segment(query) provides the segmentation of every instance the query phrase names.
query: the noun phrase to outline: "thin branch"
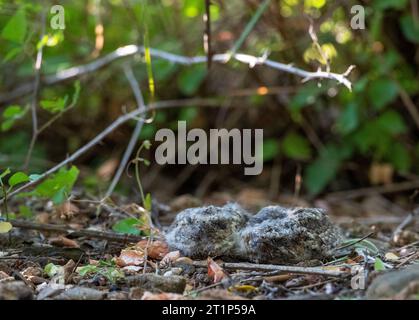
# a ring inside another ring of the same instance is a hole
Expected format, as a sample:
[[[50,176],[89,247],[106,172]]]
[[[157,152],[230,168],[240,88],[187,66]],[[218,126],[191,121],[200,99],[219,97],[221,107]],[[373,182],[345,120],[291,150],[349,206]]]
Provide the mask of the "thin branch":
[[[117,171],[105,195],[105,198],[108,198],[113,192],[125,168],[134,149],[137,142],[142,129],[144,123],[144,119],[138,119],[137,123],[131,137],[123,156],[120,163]],[[142,112],[146,111],[144,100],[138,83],[131,68],[127,65],[124,65],[123,67],[125,75],[130,85],[136,99],[137,109]]]
[[[326,268],[318,267],[309,267],[287,266],[266,264],[240,263],[219,263],[220,267],[224,269],[237,270],[237,269],[244,270],[249,270],[272,271],[278,271],[286,273],[303,274],[313,274],[326,276],[341,277],[345,276],[350,275],[350,269],[349,272],[346,268],[342,268],[342,270],[331,270]],[[193,261],[192,266],[206,268],[207,266],[207,261]]]
[[[38,183],[61,168],[72,162],[85,153],[116,129],[128,121],[146,113],[147,112],[136,108],[136,110],[130,112],[119,117],[93,139],[64,160],[40,175],[38,179],[27,183],[21,186],[8,194],[8,198],[9,198]],[[187,107],[199,105],[202,107],[215,107],[219,105],[220,101],[216,99],[198,99],[173,100],[157,102],[145,108],[147,111],[152,110],[176,107]],[[0,204],[4,203],[4,198],[0,199]]]
[[[35,70],[35,74],[31,106],[32,126],[32,136],[26,157],[24,165],[24,170],[28,167],[32,153],[34,147],[38,136],[38,129],[37,106],[38,96],[41,79],[41,71],[43,56],[43,49],[44,45],[42,42],[45,34],[46,15],[44,9],[41,14],[41,33],[40,38],[39,47],[37,51],[36,59],[34,68]]]
[[[351,90],[352,85],[350,81],[347,77],[354,67],[350,66],[345,72],[341,74],[328,72],[319,70],[315,72],[308,71],[286,64],[270,60],[263,56],[259,57],[241,53],[237,53],[231,56],[231,52],[230,53],[218,54],[212,56],[212,61],[224,64],[228,62],[230,58],[249,65],[251,67],[258,65],[264,65],[271,68],[302,77],[306,81],[316,79],[329,79],[334,80]],[[41,81],[42,84],[51,85],[82,76],[95,71],[119,59],[132,56],[138,54],[142,54],[145,50],[143,46],[131,45],[121,47],[110,53],[89,63],[83,65],[72,67],[44,77]],[[171,53],[156,49],[150,48],[150,52],[152,57],[169,61],[173,63],[184,65],[189,65],[207,63],[208,56],[200,56],[188,57]],[[15,99],[27,94],[33,90],[33,83],[27,83],[8,93],[0,94],[0,103],[2,103]]]

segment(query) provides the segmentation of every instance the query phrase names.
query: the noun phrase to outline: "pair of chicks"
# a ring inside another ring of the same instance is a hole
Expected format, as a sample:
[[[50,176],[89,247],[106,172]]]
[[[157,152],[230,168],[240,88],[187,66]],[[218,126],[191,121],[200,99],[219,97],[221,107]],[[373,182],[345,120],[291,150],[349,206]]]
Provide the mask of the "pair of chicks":
[[[316,259],[320,260],[330,258],[333,249],[343,241],[343,236],[339,228],[330,221],[324,210],[316,208],[287,208],[280,206],[269,206],[262,209],[255,215],[251,215],[238,205],[233,203],[220,207],[211,206],[187,209],[179,213],[173,223],[166,232],[165,236],[170,248],[174,250],[179,250],[183,255],[195,258],[205,258],[209,256],[228,257],[234,259],[259,263],[294,264]]]

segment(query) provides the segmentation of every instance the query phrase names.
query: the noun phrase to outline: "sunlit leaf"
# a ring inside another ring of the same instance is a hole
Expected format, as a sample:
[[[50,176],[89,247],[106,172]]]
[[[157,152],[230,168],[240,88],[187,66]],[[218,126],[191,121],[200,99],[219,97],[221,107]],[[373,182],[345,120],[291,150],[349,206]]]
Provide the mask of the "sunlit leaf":
[[[25,10],[22,8],[17,11],[9,20],[3,29],[1,34],[4,39],[17,43],[21,44],[24,42],[27,31],[27,23]]]

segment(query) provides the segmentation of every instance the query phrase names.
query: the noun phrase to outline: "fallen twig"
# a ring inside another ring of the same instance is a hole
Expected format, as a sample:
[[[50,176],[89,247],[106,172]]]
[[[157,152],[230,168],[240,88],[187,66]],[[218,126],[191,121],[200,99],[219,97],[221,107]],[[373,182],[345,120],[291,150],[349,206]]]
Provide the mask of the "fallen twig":
[[[269,271],[278,271],[286,273],[305,274],[313,274],[326,276],[341,277],[345,276],[350,275],[350,271],[345,268],[342,270],[328,270],[327,268],[317,267],[308,267],[288,266],[276,265],[264,264],[242,263],[231,263],[224,262],[218,263],[222,269],[227,269],[256,270]],[[198,267],[207,268],[207,261],[193,261],[193,266]]]
[[[63,233],[67,235],[71,235],[73,237],[84,237],[91,238],[102,239],[115,242],[122,242],[126,243],[131,242],[137,242],[146,238],[134,235],[119,234],[114,232],[104,231],[88,230],[86,229],[78,230],[70,228],[64,225],[42,224],[34,222],[23,220],[11,220],[12,225],[17,228],[44,231],[56,232]]]

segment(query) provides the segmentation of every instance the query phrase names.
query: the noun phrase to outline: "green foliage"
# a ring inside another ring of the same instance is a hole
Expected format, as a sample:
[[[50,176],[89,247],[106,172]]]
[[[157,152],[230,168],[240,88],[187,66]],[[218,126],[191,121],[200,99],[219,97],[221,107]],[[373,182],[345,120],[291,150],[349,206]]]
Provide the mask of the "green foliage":
[[[123,272],[119,270],[113,261],[108,261],[100,260],[98,265],[91,264],[77,268],[77,272],[80,276],[84,277],[90,275],[99,274],[103,276],[112,283],[115,283],[116,281],[125,277]]]
[[[24,42],[27,31],[27,24],[25,8],[21,8],[12,16],[3,29],[1,35],[4,39],[20,44]]]
[[[351,155],[352,151],[351,149],[340,148],[335,145],[327,145],[321,152],[317,159],[307,167],[304,177],[304,183],[308,190],[311,195],[315,195],[321,192],[333,179],[336,175],[343,161]]]
[[[33,213],[29,207],[24,205],[20,205],[19,208],[19,216],[28,219],[33,217]]]
[[[311,150],[310,145],[306,138],[298,134],[291,132],[285,136],[285,137],[282,141],[282,147],[284,154],[288,157],[292,159],[299,160],[306,160],[310,159],[312,154]]]
[[[183,94],[188,95],[192,95],[196,93],[206,76],[207,70],[205,65],[196,65],[184,69],[180,74],[177,81],[179,88]]]
[[[17,185],[21,183],[29,181],[29,178],[25,173],[21,172],[16,172],[9,178],[8,183],[11,188],[12,188]]]
[[[50,278],[54,277],[59,271],[60,270],[60,266],[58,266],[52,263],[47,263],[49,264],[45,265],[44,270],[45,274]]]
[[[22,118],[25,114],[26,112],[27,111],[20,106],[16,105],[11,105],[4,110],[2,115],[3,119],[2,123],[1,124],[1,131],[6,131],[10,129],[18,119]]]
[[[372,82],[368,89],[368,93],[369,99],[371,103],[375,109],[379,110],[395,100],[398,93],[398,89],[396,84],[392,81],[388,79],[379,79]]]
[[[374,270],[377,271],[385,271],[386,269],[384,262],[379,258],[377,256],[375,259],[374,266]]]
[[[270,161],[274,159],[279,153],[280,146],[278,141],[275,139],[268,139],[264,141],[263,146],[263,153],[262,157],[264,162]]]
[[[142,221],[140,221],[140,219],[129,217],[131,218],[126,218],[119,221],[114,225],[113,225],[112,229],[116,232],[125,234],[140,235],[141,235],[141,232],[138,227],[142,225]]]
[[[359,253],[366,252],[374,256],[378,254],[380,252],[379,251],[375,244],[369,240],[365,239],[356,238],[352,238],[345,241],[340,245],[343,247],[353,247],[355,250],[361,252]]]
[[[405,15],[400,19],[400,23],[404,36],[410,41],[417,44],[419,43],[419,24],[415,23],[414,19],[412,15]]]
[[[62,168],[56,174],[42,182],[32,191],[28,193],[22,193],[21,196],[33,196],[41,198],[46,198],[52,200],[54,204],[61,204],[67,199],[70,194],[74,184],[76,182],[79,172],[76,166],[72,166],[70,169]]]
[[[64,110],[66,104],[68,99],[68,98],[67,94],[66,96],[52,100],[41,100],[40,102],[40,106],[45,110],[51,113],[56,113],[61,111]]]
[[[350,102],[342,113],[337,121],[337,128],[340,133],[345,135],[348,134],[353,131],[358,127],[359,123],[359,117],[358,104],[354,102]]]

